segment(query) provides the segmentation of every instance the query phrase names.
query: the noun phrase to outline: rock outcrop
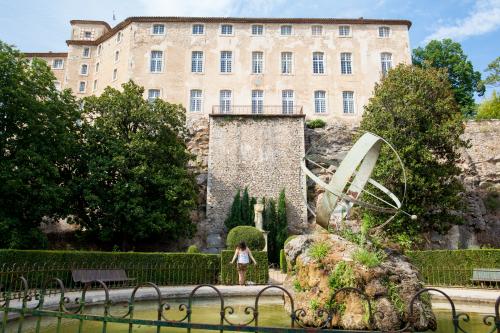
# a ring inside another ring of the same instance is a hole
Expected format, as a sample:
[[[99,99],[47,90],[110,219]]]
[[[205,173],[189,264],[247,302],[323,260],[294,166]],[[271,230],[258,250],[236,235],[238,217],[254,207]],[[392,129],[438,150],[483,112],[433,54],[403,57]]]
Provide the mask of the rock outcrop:
[[[358,245],[333,234],[313,234],[296,237],[285,246],[285,250],[289,269],[284,285],[292,294],[295,304],[295,309],[305,309],[305,315],[299,319],[306,325],[313,327],[320,326],[327,316],[317,312],[321,309],[335,309],[333,318],[329,325],[345,329],[360,330],[364,329],[395,330],[402,328],[410,319],[416,330],[434,329],[436,325],[435,317],[431,310],[430,299],[424,298],[415,302],[413,314],[407,313],[412,298],[423,286],[417,270],[402,255],[391,252],[379,255],[380,263],[366,267],[355,253],[362,250]],[[356,287],[368,296],[372,309],[372,324],[369,319],[368,303],[360,294],[341,292],[334,296],[333,303],[329,303],[336,290],[346,287]],[[286,304],[290,312],[289,299]]]

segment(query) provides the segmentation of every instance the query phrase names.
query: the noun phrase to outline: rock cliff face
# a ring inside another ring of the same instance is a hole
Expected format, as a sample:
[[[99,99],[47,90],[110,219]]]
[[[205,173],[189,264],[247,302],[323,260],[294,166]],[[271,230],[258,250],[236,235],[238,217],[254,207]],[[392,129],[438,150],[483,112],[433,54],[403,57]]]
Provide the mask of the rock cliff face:
[[[305,325],[313,327],[321,326],[327,316],[317,312],[322,309],[335,309],[330,326],[346,329],[360,330],[364,329],[395,330],[402,328],[410,319],[416,330],[434,329],[436,325],[435,317],[431,309],[430,300],[425,297],[414,304],[413,314],[408,313],[409,304],[412,298],[423,286],[416,269],[401,255],[390,252],[386,253],[380,264],[370,268],[355,259],[355,253],[360,250],[359,246],[334,234],[315,234],[296,237],[285,246],[286,256],[290,269],[283,286],[290,291],[295,302],[295,309],[304,309],[305,315],[300,319]],[[369,320],[368,302],[359,294],[341,292],[331,298],[336,290],[346,287],[357,287],[370,299],[373,322]],[[289,299],[286,304],[290,311]],[[329,303],[332,298],[334,303]]]

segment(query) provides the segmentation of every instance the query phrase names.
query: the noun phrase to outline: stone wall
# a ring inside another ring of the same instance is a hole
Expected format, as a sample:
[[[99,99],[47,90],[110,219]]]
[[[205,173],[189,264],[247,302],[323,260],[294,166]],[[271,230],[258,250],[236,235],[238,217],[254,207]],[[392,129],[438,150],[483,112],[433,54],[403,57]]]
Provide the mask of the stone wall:
[[[307,211],[305,203],[305,178],[300,169],[300,162],[304,155],[304,117],[287,115],[267,116],[222,116],[212,115],[210,119],[210,132],[207,195],[207,221],[205,225],[207,232],[207,247],[214,252],[224,246],[225,233],[224,222],[229,212],[233,197],[238,189],[248,188],[250,195],[256,197],[272,197],[277,198],[282,189],[286,190],[288,220],[290,232],[298,233],[307,228]]]

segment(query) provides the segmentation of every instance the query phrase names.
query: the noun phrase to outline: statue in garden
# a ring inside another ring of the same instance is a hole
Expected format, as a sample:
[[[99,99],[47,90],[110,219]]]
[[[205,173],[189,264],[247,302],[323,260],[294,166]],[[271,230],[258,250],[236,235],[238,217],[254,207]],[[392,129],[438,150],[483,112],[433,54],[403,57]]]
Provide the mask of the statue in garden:
[[[263,231],[263,216],[264,206],[263,202],[261,198],[259,198],[254,206],[254,220],[255,226],[258,230]]]

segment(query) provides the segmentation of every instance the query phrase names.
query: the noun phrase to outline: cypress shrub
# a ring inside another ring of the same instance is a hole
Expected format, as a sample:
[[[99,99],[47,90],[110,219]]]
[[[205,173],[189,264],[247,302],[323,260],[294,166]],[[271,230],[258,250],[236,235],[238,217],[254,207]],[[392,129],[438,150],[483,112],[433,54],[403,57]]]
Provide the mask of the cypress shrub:
[[[280,268],[283,273],[287,273],[287,264],[286,257],[284,249],[281,249],[280,252]]]
[[[238,226],[230,230],[227,237],[226,244],[229,249],[234,251],[234,249],[238,246],[240,242],[244,241],[251,250],[260,251],[265,247],[265,239],[261,231],[254,227],[250,226]]]

